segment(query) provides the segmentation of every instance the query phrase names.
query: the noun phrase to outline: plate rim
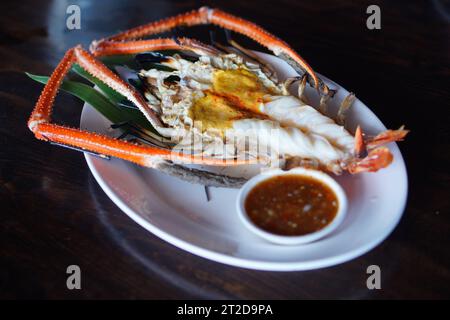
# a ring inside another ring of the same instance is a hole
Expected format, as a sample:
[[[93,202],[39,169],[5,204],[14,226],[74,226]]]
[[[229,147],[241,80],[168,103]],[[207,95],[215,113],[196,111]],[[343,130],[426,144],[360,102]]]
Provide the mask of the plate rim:
[[[403,166],[403,171],[406,181],[406,185],[403,204],[401,213],[393,224],[382,235],[366,245],[350,251],[347,253],[309,261],[295,262],[272,262],[240,258],[216,252],[212,250],[206,249],[179,238],[156,227],[136,213],[121,199],[115,193],[102,178],[92,161],[93,156],[85,153],[85,158],[87,162],[88,166],[97,182],[109,198],[128,216],[135,222],[145,229],[161,239],[178,248],[206,259],[241,268],[266,271],[302,271],[318,269],[337,265],[354,259],[366,253],[376,247],[390,235],[399,223],[405,210],[408,191],[408,179],[405,166]],[[404,161],[402,155],[400,160]]]

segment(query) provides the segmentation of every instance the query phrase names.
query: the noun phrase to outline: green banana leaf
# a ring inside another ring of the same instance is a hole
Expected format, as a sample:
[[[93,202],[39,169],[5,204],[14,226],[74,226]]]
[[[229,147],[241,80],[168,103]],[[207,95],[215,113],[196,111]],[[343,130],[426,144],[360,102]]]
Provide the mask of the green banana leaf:
[[[108,99],[117,104],[122,101],[126,98],[121,94],[109,87],[104,83],[100,80],[94,77],[85,70],[79,65],[75,63],[72,67],[72,71],[73,71],[82,77],[96,85]]]
[[[80,82],[68,80],[64,80],[61,85],[61,89],[77,97],[92,106],[100,113],[113,123],[118,123],[129,122],[153,133],[160,136],[150,123],[140,111],[136,109],[126,108],[122,108],[117,105],[118,101],[123,101],[123,96],[116,92],[95,78],[89,75],[93,79],[88,79],[96,85],[98,81],[102,84],[98,88],[103,91],[101,92],[90,86]],[[26,73],[30,78],[43,84],[47,83],[49,77],[30,74],[31,73]]]
[[[100,113],[113,123],[121,122],[122,121],[127,121],[123,117],[121,110],[117,107],[102,94],[98,91],[87,85],[83,83],[68,80],[64,80],[61,85],[61,89],[77,97],[83,101],[91,105]],[[34,75],[29,73],[26,73],[30,78],[45,85],[48,81],[49,77],[45,76]]]

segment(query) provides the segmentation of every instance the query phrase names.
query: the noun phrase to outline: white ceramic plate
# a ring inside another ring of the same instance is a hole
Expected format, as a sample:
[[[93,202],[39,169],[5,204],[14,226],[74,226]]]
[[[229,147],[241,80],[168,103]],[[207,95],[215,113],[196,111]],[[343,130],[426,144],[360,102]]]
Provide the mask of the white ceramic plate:
[[[307,270],[335,265],[355,258],[374,248],[390,234],[401,218],[407,198],[407,176],[404,161],[396,144],[389,145],[395,159],[389,167],[376,173],[366,173],[353,176],[345,174],[337,178],[347,193],[349,201],[348,213],[339,228],[330,235],[316,242],[302,245],[288,246],[275,245],[256,236],[244,227],[238,217],[235,207],[235,202],[238,191],[232,189],[210,188],[211,201],[207,202],[203,186],[184,182],[151,169],[143,168],[119,159],[105,160],[85,154],[88,165],[98,183],[109,197],[132,219],[146,229],[162,239],[182,249],[211,260],[239,267],[264,270],[284,271]],[[368,134],[375,134],[386,129],[380,120],[361,101],[357,100],[350,111],[348,120],[351,131],[359,124]],[[111,134],[108,128],[110,123],[90,106],[85,104],[81,118],[81,128]],[[271,55],[259,53],[261,57],[276,68],[280,79],[296,75],[295,71],[283,61]],[[337,84],[323,77],[330,87],[340,89],[330,104],[330,111],[336,112],[338,105],[348,92]],[[307,95],[313,105],[318,103],[314,89],[308,88]]]

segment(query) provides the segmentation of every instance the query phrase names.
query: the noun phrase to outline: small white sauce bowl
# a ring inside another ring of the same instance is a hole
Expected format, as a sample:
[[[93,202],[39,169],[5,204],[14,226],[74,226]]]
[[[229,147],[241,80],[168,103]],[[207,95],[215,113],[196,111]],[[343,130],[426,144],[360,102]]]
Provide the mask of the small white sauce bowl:
[[[301,168],[295,168],[288,171],[284,171],[279,169],[269,170],[255,176],[246,182],[240,190],[237,199],[237,208],[238,214],[245,226],[251,231],[257,235],[273,243],[287,245],[293,245],[309,243],[324,237],[334,231],[341,223],[345,217],[347,209],[347,198],[343,189],[335,180],[328,175],[320,171],[311,169]],[[249,217],[245,209],[245,201],[250,191],[260,183],[274,177],[283,175],[296,175],[315,179],[323,183],[331,189],[336,195],[338,202],[338,210],[333,220],[323,228],[311,233],[298,236],[287,236],[275,234],[264,230],[255,224]]]

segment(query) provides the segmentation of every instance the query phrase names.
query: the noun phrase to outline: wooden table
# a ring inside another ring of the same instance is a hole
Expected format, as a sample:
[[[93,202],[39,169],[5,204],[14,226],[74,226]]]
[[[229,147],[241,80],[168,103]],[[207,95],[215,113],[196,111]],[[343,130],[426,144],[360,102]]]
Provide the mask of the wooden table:
[[[184,252],[148,233],[119,210],[97,185],[81,154],[37,141],[26,127],[26,122],[42,87],[25,76],[24,71],[48,75],[67,49],[80,42],[86,47],[90,41],[155,19],[196,8],[194,1],[110,1],[108,6],[99,1],[82,1],[81,6],[81,30],[68,31],[65,25],[66,7],[63,1],[22,0],[0,3],[0,213],[0,297],[7,298],[278,298],[287,299],[312,298],[450,298],[450,250],[449,161],[450,119],[449,115],[450,35],[449,21],[439,11],[439,2],[373,1],[288,1],[214,1],[209,4],[253,20],[287,41],[302,54],[314,68],[354,92],[392,129],[405,124],[412,132],[400,146],[408,168],[410,189],[407,207],[401,222],[389,238],[369,253],[348,263],[315,271],[284,273],[251,271],[222,265]],[[82,103],[69,96],[60,96],[57,101],[59,111],[55,119],[61,122],[77,125]],[[73,263],[82,268],[82,290],[66,289],[66,267]],[[382,272],[382,290],[368,290],[366,268],[372,264],[380,265]],[[368,30],[366,8],[374,2],[381,7],[381,30]],[[203,36],[208,33],[205,28],[195,28],[194,33]]]

